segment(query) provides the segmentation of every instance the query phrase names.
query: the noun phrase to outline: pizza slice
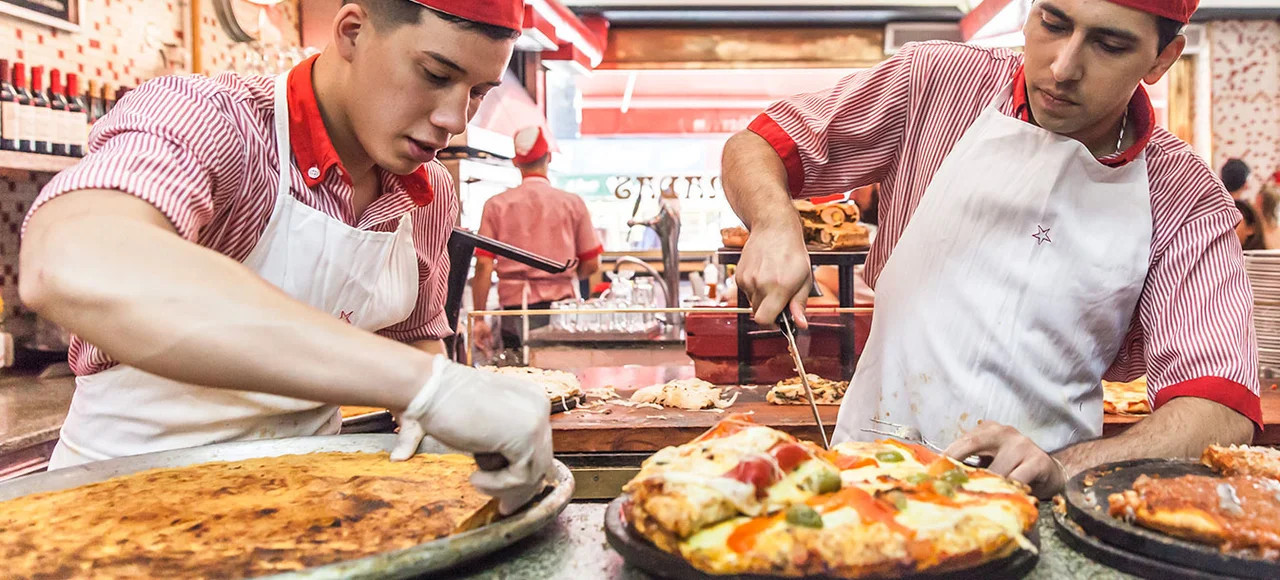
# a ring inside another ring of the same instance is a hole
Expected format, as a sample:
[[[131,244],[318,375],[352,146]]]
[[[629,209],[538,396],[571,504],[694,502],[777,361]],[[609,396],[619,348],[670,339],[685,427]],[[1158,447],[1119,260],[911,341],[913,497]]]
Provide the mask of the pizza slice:
[[[839,471],[824,458],[825,452],[813,443],[799,441],[784,432],[756,424],[746,415],[732,415],[690,443],[660,450],[642,464],[640,473],[623,488],[632,498],[631,520],[639,532],[663,549],[675,552],[677,543],[706,527],[737,516],[759,516],[773,513],[817,495],[838,490],[840,483]]]
[[[722,389],[709,382],[695,378],[674,380],[660,385],[654,385],[641,388],[632,394],[630,401],[637,403],[657,404],[663,407],[691,410],[712,409],[723,409],[732,405],[737,398],[737,393],[728,399],[722,399]]]
[[[1273,479],[1246,475],[1223,477],[1188,475],[1172,478],[1155,478],[1144,475],[1137,478],[1131,489],[1109,496],[1109,512],[1112,516],[1183,539],[1216,546],[1224,552],[1249,550],[1264,558],[1280,561],[1280,483]]]
[[[808,374],[807,377],[817,405],[840,405],[849,384],[847,381],[832,381],[814,374]],[[798,376],[777,383],[766,395],[766,400],[770,403],[780,405],[808,405],[808,399],[801,382]]]
[[[1152,410],[1148,397],[1148,389],[1147,380],[1145,376],[1134,381],[1122,383],[1120,382],[1102,381],[1104,395],[1103,400],[1104,414],[1132,415],[1150,414]]]
[[[565,371],[549,370],[531,367],[499,367],[485,366],[478,369],[497,374],[517,377],[529,380],[540,386],[552,403],[563,403],[565,400],[580,397],[583,393],[580,382],[576,375]]]
[[[1202,453],[1201,462],[1215,471],[1225,475],[1251,475],[1280,480],[1280,450],[1260,446],[1238,445],[1225,446],[1211,445]]]

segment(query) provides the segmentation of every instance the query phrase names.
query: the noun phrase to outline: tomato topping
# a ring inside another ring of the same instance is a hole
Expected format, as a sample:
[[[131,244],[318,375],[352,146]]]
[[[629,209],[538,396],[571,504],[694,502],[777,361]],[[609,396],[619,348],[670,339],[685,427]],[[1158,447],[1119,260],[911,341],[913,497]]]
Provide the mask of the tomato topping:
[[[693,440],[697,442],[730,436],[745,429],[757,425],[749,414],[741,413],[728,415],[709,430]]]
[[[881,522],[896,530],[907,534],[911,537],[912,532],[898,523],[894,517],[895,511],[893,507],[881,500],[877,499],[862,489],[855,487],[847,487],[833,494],[816,498],[809,501],[821,512],[829,513],[843,507],[851,507],[857,512],[864,523],[870,524],[876,522]]]
[[[883,443],[895,446],[910,452],[919,463],[923,465],[929,465],[941,457],[936,453],[922,446],[889,439],[881,442]]]
[[[841,455],[833,463],[841,470],[848,470],[871,466],[872,467],[880,465],[875,459],[870,457],[847,456]]]
[[[785,442],[780,442],[771,449],[769,453],[774,457],[778,464],[778,467],[784,472],[790,472],[802,463],[810,459],[811,455],[805,447],[797,443]]]
[[[725,477],[755,486],[757,497],[764,497],[768,488],[777,480],[776,468],[768,459],[756,456],[746,458],[723,476]]]
[[[738,526],[729,536],[726,543],[729,548],[737,553],[745,553],[753,548],[760,533],[764,531],[779,521],[779,516],[772,517],[761,517],[750,520]]]

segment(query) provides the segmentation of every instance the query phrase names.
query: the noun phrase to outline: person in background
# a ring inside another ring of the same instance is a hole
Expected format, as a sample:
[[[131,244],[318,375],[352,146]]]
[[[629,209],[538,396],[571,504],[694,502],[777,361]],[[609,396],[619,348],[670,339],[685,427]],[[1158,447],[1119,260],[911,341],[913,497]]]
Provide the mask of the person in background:
[[[1280,170],[1272,176],[1272,179],[1261,188],[1257,200],[1258,215],[1261,231],[1266,249],[1280,249],[1280,216],[1276,215],[1280,208]]]
[[[1237,199],[1234,204],[1241,213],[1242,219],[1235,229],[1243,250],[1261,250],[1267,247],[1264,241],[1263,230],[1256,211],[1248,202]]]
[[[335,9],[326,50],[276,77],[233,74],[159,77],[136,88],[93,128],[87,157],[52,180],[36,199],[24,225],[19,292],[25,305],[74,333],[68,360],[77,377],[75,393],[49,466],[59,468],[109,458],[232,441],[337,434],[341,421],[338,404],[374,406],[395,410],[401,425],[392,460],[413,456],[425,434],[464,452],[502,455],[509,467],[474,474],[475,487],[499,498],[502,512],[512,512],[541,489],[552,460],[549,403],[537,385],[464,367],[445,358],[441,339],[451,334],[444,311],[448,265],[446,243],[459,212],[453,182],[435,154],[466,127],[488,91],[500,85],[524,22],[522,0],[352,0]]]
[[[586,204],[579,196],[552,187],[547,177],[551,154],[542,127],[530,127],[517,132],[514,138],[516,153],[513,162],[523,175],[522,184],[488,200],[484,206],[479,234],[559,262],[577,259],[577,267],[561,274],[549,274],[509,260],[499,260],[491,253],[477,250],[475,273],[472,283],[474,307],[481,310],[488,304],[493,271],[498,273],[498,298],[502,309],[550,309],[552,302],[574,296],[574,286],[579,278],[585,278],[598,271],[603,248],[593,226]],[[511,349],[521,347],[520,316],[502,317],[501,335],[504,348]],[[474,328],[474,345],[489,353],[492,343],[492,330],[486,322],[478,321]],[[549,324],[549,316],[530,317],[530,330]]]
[[[1244,196],[1247,182],[1252,170],[1243,160],[1236,158],[1232,158],[1225,163],[1220,172],[1220,176],[1225,187],[1231,195],[1233,199],[1242,199]]]
[[[863,224],[875,227],[878,227],[879,203],[879,192],[880,188],[879,184],[872,184],[867,186],[856,189],[850,194],[849,200],[855,203],[859,208],[861,215],[860,220]]]

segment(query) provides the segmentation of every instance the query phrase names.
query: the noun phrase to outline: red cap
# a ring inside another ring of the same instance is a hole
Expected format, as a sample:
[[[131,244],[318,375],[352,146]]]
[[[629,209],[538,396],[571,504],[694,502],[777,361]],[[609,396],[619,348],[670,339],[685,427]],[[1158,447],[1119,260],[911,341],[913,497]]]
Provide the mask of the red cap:
[[[40,92],[43,88],[44,66],[33,66],[30,71],[31,73],[31,86],[33,91]]]
[[[524,12],[524,0],[410,0],[416,3],[454,16],[475,22],[493,25],[518,31],[523,30]]]
[[[1199,0],[1109,0],[1113,3],[1174,20],[1184,24],[1188,23],[1198,7]]]
[[[50,76],[50,90],[55,93],[61,93],[63,88],[62,75],[58,69],[51,69]]]
[[[67,73],[66,77],[67,79],[65,88],[68,95],[77,95],[81,92],[78,74],[76,73]]]
[[[514,135],[515,154],[512,161],[519,165],[529,164],[540,159],[549,153],[549,146],[540,126],[523,128]]]

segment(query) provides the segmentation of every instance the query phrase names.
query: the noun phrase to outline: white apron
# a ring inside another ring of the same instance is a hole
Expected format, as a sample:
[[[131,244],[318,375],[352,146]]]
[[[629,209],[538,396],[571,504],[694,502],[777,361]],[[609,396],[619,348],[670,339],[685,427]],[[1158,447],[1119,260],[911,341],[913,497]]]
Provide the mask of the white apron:
[[[122,456],[230,441],[315,435],[337,433],[341,420],[336,406],[267,394],[210,388],[174,381],[121,364],[102,372],[78,378],[71,407],[49,465],[51,469]],[[292,297],[368,331],[379,330],[405,320],[413,311],[418,295],[418,269],[409,214],[402,216],[395,233],[360,231],[300,202],[289,191],[293,167],[288,124],[287,72],[276,77],[274,119],[280,175],[274,210],[260,240],[243,263]]]
[[[838,418],[835,441],[879,438],[861,431],[875,419],[919,428],[926,440],[944,447],[986,419],[1015,427],[1045,450],[1053,451],[1080,440],[1102,435],[1101,376],[1117,355],[1131,322],[1147,274],[1152,231],[1146,156],[1117,169],[1101,165],[1081,143],[1000,113],[1000,106],[1012,96],[1009,84],[968,130],[939,168],[879,278],[872,329]]]

